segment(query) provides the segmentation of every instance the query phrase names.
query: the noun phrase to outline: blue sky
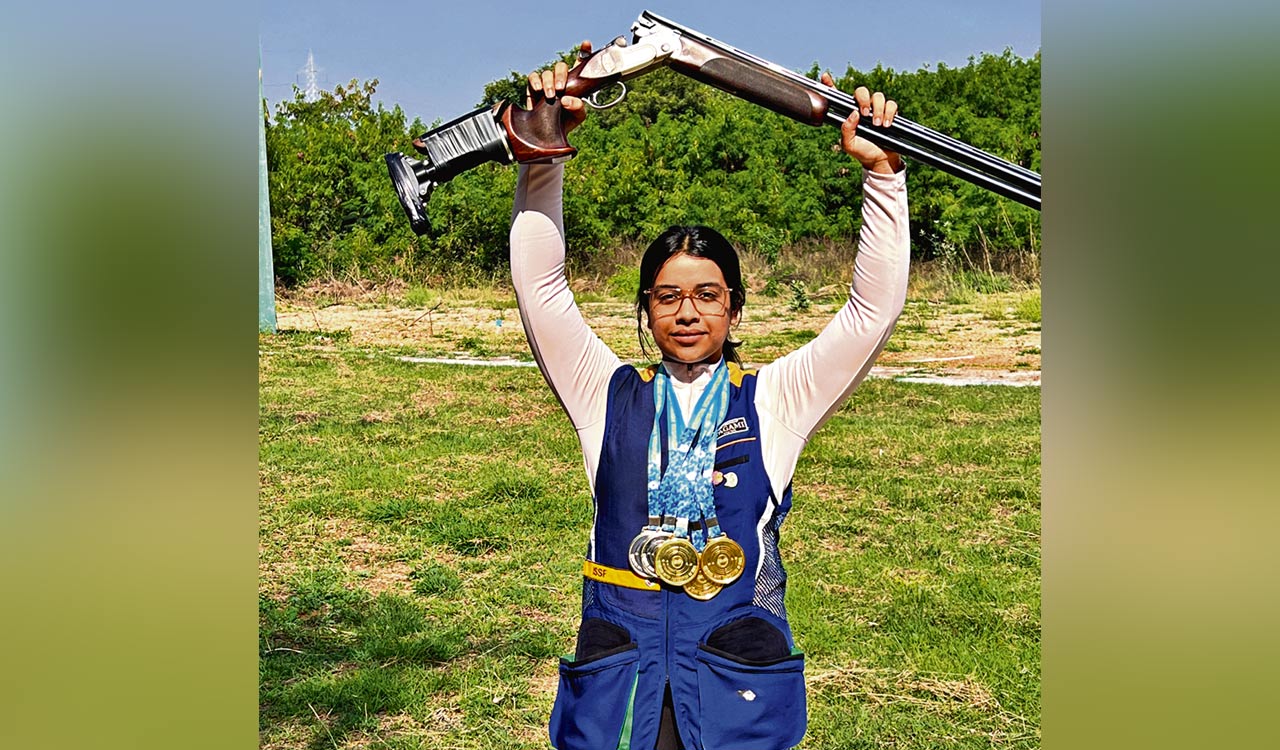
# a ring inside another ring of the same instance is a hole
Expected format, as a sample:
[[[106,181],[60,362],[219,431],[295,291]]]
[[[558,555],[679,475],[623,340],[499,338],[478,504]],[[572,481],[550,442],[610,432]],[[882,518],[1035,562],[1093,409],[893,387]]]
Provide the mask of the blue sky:
[[[303,85],[300,73],[310,49],[320,70],[320,85],[328,89],[352,79],[379,78],[378,96],[388,107],[399,103],[410,119],[418,115],[426,124],[438,117],[446,120],[470,110],[481,97],[485,84],[514,70],[527,71],[587,37],[599,46],[619,35],[630,37],[630,25],[645,8],[787,68],[807,69],[814,61],[840,75],[848,64],[864,70],[879,62],[891,68],[915,70],[927,63],[964,64],[970,55],[1012,48],[1017,55],[1029,56],[1041,47],[1039,0],[967,0],[900,0],[893,2],[790,0],[774,3],[755,3],[744,0],[594,2],[554,5],[506,0],[460,0],[456,2],[416,2],[316,0],[268,0],[260,6],[260,35],[265,96],[271,104],[292,96],[291,84]]]

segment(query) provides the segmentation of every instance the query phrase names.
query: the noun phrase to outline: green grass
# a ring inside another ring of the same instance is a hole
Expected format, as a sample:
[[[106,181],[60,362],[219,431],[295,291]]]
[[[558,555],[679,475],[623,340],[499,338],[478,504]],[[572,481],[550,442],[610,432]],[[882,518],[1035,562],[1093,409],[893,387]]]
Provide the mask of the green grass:
[[[1019,292],[1011,298],[1005,297],[984,298],[976,303],[977,309],[984,319],[994,321],[1007,322],[1009,327],[1016,327],[1019,321],[1025,323],[1041,323],[1041,297],[1039,289]]]
[[[403,295],[402,301],[405,306],[413,308],[423,308],[432,306],[440,299],[439,295],[435,292],[423,286],[413,286],[406,290]]]
[[[763,335],[752,336],[745,342],[747,347],[744,351],[749,351],[758,354],[777,350],[779,353],[796,349],[814,339],[818,334],[817,330],[803,329],[789,329],[770,332]]]
[[[442,288],[419,285],[413,285],[396,294],[382,293],[376,301],[380,305],[396,304],[415,309],[427,309],[439,304],[443,307],[460,306],[490,307],[496,310],[516,309],[516,303],[510,291],[499,287],[483,287],[463,286]],[[359,300],[350,300],[347,302],[361,306],[366,306],[370,303]]]
[[[262,337],[260,364],[260,729],[263,748],[546,748],[545,728],[556,686],[556,656],[573,650],[580,595],[580,562],[592,514],[577,439],[539,373],[533,368],[473,368],[403,363],[340,340],[319,349],[308,335]],[[782,552],[789,574],[788,608],[798,644],[807,654],[810,727],[803,748],[1032,748],[1040,745],[1039,389],[957,388],[868,380],[812,440],[796,471],[794,510],[783,529]],[[772,344],[790,349],[814,333],[793,330]],[[761,360],[753,340],[744,353]]]
[[[1015,317],[1020,320],[1028,322],[1041,323],[1041,295],[1038,289],[1033,294],[1029,294],[1020,300],[1015,308]]]
[[[910,286],[912,298],[946,302],[950,304],[972,304],[984,295],[1014,292],[1027,288],[1031,285],[1038,286],[1038,282],[1031,283],[1006,273],[957,268],[943,261],[934,261],[913,264]]]

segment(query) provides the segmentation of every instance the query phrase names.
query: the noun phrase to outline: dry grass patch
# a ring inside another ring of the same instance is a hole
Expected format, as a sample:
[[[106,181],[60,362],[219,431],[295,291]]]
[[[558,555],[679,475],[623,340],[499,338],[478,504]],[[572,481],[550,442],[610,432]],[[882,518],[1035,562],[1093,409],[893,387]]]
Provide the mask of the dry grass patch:
[[[911,585],[928,583],[936,580],[935,575],[927,571],[916,569],[897,568],[884,571],[884,575],[888,578],[897,582]]]
[[[544,610],[527,606],[520,606],[515,609],[515,614],[521,618],[544,625],[560,625],[562,619],[558,614],[554,615]]]
[[[361,423],[366,425],[379,424],[394,421],[395,415],[390,412],[384,411],[372,411],[362,415],[360,418]]]
[[[934,675],[907,670],[894,670],[882,668],[867,668],[855,662],[850,665],[813,670],[805,676],[809,691],[830,697],[851,698],[879,706],[905,704],[917,707],[932,713],[945,714],[960,710],[969,710],[983,714],[1006,726],[1033,727],[1025,718],[1004,709],[989,688],[979,682],[974,676]]]
[[[315,727],[314,718],[310,723],[297,719],[289,719],[276,722],[260,732],[259,741],[259,750],[302,750],[311,746],[313,732]]]
[[[404,561],[389,559],[389,554],[394,553],[394,549],[361,537],[352,544],[340,549],[339,556],[345,567],[355,574],[357,586],[375,596],[380,593],[389,591],[396,594],[407,595],[412,594],[412,585],[410,580],[411,566]]]
[[[1011,626],[1022,627],[1037,625],[1039,621],[1036,613],[1028,603],[1018,602],[1009,607],[995,610],[1004,622]]]

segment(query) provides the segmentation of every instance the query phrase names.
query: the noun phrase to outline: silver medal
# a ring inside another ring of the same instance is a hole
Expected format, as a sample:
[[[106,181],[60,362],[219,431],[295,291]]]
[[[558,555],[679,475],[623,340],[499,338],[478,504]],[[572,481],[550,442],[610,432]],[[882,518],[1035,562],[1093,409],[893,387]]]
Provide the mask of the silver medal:
[[[639,576],[649,579],[656,579],[656,574],[653,565],[653,554],[644,552],[655,537],[665,538],[660,529],[645,527],[630,543],[628,551],[628,559],[631,569]]]
[[[672,536],[671,532],[654,529],[640,550],[640,563],[647,571],[646,577],[657,580],[656,563],[656,553],[659,546]]]

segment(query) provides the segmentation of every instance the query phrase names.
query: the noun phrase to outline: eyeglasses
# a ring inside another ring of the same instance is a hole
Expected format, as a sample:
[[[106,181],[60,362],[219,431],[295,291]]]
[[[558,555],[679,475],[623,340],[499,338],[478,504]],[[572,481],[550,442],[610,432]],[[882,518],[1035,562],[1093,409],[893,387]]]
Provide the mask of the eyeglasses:
[[[671,286],[656,287],[643,291],[649,297],[652,313],[661,316],[671,315],[677,312],[687,297],[697,312],[704,315],[717,316],[726,314],[732,290],[718,285],[704,285],[692,291],[686,291],[678,287]]]

